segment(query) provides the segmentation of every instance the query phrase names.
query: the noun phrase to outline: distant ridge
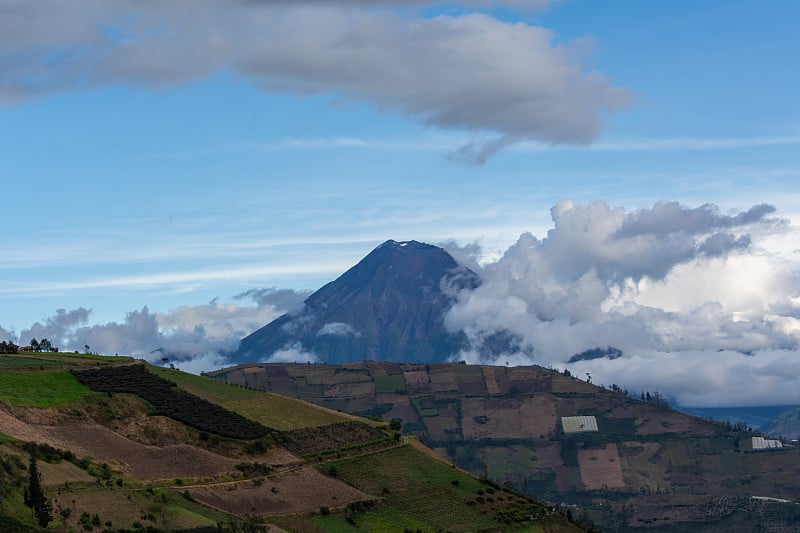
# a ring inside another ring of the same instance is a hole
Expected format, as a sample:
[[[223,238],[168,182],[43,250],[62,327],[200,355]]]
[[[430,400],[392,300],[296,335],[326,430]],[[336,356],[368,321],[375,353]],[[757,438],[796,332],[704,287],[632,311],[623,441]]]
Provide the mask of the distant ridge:
[[[442,319],[454,300],[452,289],[475,288],[479,283],[477,275],[466,267],[461,266],[442,248],[421,242],[388,240],[376,248],[352,268],[311,295],[304,303],[303,309],[297,313],[283,315],[242,340],[232,359],[238,363],[264,360],[278,353],[287,359],[307,357],[327,363],[342,363],[368,359],[404,362],[426,361],[443,362],[466,345],[464,333],[452,334],[445,329]]]

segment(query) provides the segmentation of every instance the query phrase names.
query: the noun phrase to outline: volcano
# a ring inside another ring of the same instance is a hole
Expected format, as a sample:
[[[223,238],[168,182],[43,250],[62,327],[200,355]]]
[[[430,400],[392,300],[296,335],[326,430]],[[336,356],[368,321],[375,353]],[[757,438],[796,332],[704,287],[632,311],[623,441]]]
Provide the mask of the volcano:
[[[281,316],[242,340],[232,359],[238,363],[269,360],[301,360],[305,358],[327,363],[340,363],[367,360],[407,362],[444,362],[467,345],[464,333],[449,333],[444,326],[444,316],[453,303],[458,290],[476,288],[480,281],[474,272],[460,265],[442,248],[415,241],[398,242],[390,240],[380,245],[349,270],[311,295],[300,311]]]

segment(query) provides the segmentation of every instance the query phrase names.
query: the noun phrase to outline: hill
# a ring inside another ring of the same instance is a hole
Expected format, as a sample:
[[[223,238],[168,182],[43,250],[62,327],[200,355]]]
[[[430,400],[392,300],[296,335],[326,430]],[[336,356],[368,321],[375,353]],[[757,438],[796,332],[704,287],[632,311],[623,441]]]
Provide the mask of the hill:
[[[266,392],[242,388],[125,358],[80,356],[71,354],[24,354],[0,358],[0,531],[42,532],[38,518],[53,532],[81,531],[290,532],[331,531],[582,531],[563,514],[534,500],[477,479],[438,458],[411,437],[403,437],[385,423],[374,422]]]
[[[607,531],[749,531],[761,528],[771,531],[799,531],[800,525],[800,483],[800,448],[779,441],[759,440],[757,433],[672,410],[657,394],[628,395],[614,386],[611,391],[541,367],[497,367],[456,364],[401,364],[385,362],[365,362],[341,365],[263,364],[237,366],[208,374],[221,381],[279,392],[345,412],[402,420],[403,433],[416,436],[442,457],[471,472],[545,500],[573,505],[575,516],[585,516]]]
[[[307,299],[301,312],[281,316],[242,340],[238,350],[230,356],[233,361],[244,362],[263,360],[282,351],[289,351],[294,358],[299,351],[329,363],[337,363],[369,359],[400,361],[444,361],[463,347],[466,340],[463,334],[451,334],[444,328],[443,317],[454,301],[444,286],[475,287],[478,283],[477,275],[461,266],[442,248],[414,241],[400,242],[389,240],[378,247],[337,279],[321,288]]]
[[[778,436],[788,439],[796,440],[800,439],[800,408],[795,408],[781,412],[760,426],[759,430],[769,435]]]

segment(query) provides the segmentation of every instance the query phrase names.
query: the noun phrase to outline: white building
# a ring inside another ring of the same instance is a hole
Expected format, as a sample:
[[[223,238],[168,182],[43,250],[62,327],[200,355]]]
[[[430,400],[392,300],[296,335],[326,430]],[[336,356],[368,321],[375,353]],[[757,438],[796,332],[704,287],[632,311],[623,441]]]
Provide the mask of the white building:
[[[753,450],[774,449],[778,449],[783,447],[783,443],[779,440],[771,439],[766,439],[763,437],[757,436],[759,437],[754,436],[752,439],[752,446]]]

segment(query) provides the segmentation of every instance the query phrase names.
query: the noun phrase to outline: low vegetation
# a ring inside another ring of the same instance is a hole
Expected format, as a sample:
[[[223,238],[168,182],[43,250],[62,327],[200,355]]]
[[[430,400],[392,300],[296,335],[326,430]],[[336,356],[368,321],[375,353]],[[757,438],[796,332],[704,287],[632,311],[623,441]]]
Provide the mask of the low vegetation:
[[[150,366],[147,370],[167,380],[177,383],[178,387],[192,394],[237,413],[270,428],[281,430],[290,430],[325,425],[341,421],[344,415],[306,403],[262,391],[227,385],[212,379],[172,369]]]
[[[17,362],[0,376],[13,375],[0,389],[3,426],[0,436],[0,531],[25,533],[93,531],[97,533],[127,532],[244,533],[265,532],[277,524],[287,533],[323,531],[494,531],[580,531],[564,515],[529,499],[482,482],[444,462],[399,433],[401,423],[368,422],[286,398],[227,385],[143,364],[125,365],[126,359],[80,359],[81,364],[73,366],[73,354],[40,354],[62,370],[46,370]],[[238,405],[257,419],[258,403],[281,407],[282,431],[268,428],[224,406]],[[154,431],[163,431],[164,441],[147,437]],[[216,467],[197,469],[216,461]]]

